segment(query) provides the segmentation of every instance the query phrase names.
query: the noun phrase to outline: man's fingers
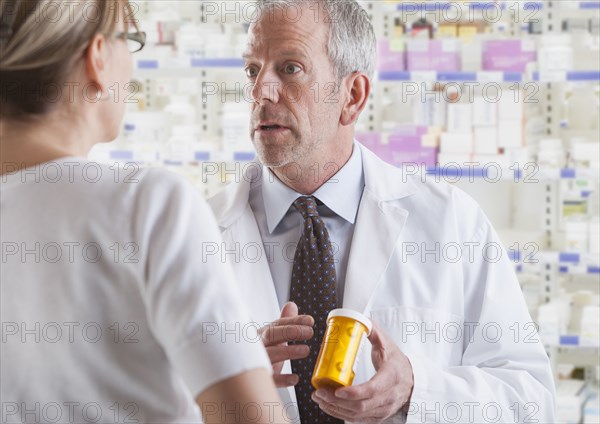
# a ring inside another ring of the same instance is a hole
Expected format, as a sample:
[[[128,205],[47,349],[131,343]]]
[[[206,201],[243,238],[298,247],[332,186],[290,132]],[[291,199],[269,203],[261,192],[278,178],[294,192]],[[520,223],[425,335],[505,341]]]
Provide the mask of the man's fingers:
[[[383,398],[377,398],[369,400],[356,402],[344,401],[334,398],[333,391],[328,391],[321,389],[311,395],[311,399],[318,404],[321,409],[330,415],[335,416],[341,419],[348,421],[366,423],[378,423],[383,421],[387,417],[394,414],[392,402],[386,404]],[[316,394],[320,391],[323,398]]]
[[[356,422],[356,414],[351,414],[335,405],[324,402],[317,402],[321,410],[322,410],[329,415],[347,422]]]
[[[261,334],[264,345],[267,347],[278,345],[291,341],[305,341],[311,339],[314,334],[313,328],[308,326],[292,325],[287,325],[283,326],[275,326],[269,327]]]
[[[273,379],[275,384],[277,388],[283,388],[287,387],[294,386],[299,383],[299,376],[296,374],[276,374],[278,375],[273,375]]]
[[[340,388],[335,391],[335,395],[341,399],[356,401],[364,400],[376,397],[378,393],[381,393],[393,387],[393,382],[390,375],[383,369],[377,372],[369,381],[359,385]]]
[[[305,315],[299,315],[301,316],[287,317],[281,318],[259,329],[258,332],[261,335],[268,331],[274,327],[284,326],[289,325],[295,325],[306,326],[310,327],[314,326],[314,320],[311,316]]]
[[[297,305],[293,302],[287,302],[282,309],[281,314],[281,318],[298,316],[298,309]]]
[[[377,323],[373,322],[372,324],[372,328],[371,332],[368,337],[373,349],[384,349],[387,340],[385,335],[382,331]]]
[[[309,347],[306,345],[280,345],[276,346],[267,347],[266,349],[272,364],[274,364],[288,360],[304,359],[309,355],[310,351]]]
[[[336,397],[333,389],[319,389],[313,393],[314,400],[320,403],[325,403],[334,405],[340,409],[340,412],[355,414],[360,414],[361,417],[368,412],[385,404],[386,402],[385,395],[380,392],[376,397],[366,399],[358,401],[356,400],[347,400]]]
[[[262,328],[266,328],[275,326],[286,325],[299,325],[314,326],[314,320],[312,316],[306,315],[297,315],[293,317],[283,317]]]

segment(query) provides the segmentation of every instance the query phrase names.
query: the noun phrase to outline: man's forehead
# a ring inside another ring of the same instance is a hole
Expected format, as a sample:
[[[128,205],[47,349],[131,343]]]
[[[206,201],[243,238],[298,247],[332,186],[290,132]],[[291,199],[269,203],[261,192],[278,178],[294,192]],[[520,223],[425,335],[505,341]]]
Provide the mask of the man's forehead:
[[[287,18],[281,19],[265,17],[250,25],[248,33],[247,42],[248,46],[259,44],[266,38],[295,38],[314,39],[315,41],[324,42],[329,30],[328,24],[316,22],[310,19],[306,21],[302,20],[291,20]]]
[[[311,28],[311,31],[317,31],[321,28],[325,29],[329,29],[329,21],[320,9],[314,7],[310,7],[305,3],[300,4],[284,5],[264,10],[260,13],[257,20],[251,23],[250,27],[250,31],[259,28],[279,28],[283,29],[296,27]]]

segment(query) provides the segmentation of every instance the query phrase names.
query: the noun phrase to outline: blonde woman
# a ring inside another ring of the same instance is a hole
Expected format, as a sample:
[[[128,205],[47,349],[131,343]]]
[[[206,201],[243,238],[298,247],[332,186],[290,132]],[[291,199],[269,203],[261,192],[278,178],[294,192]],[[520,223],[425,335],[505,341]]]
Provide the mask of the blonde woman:
[[[133,21],[132,8],[126,1],[90,0],[0,0],[0,98],[1,230],[2,252],[0,291],[2,331],[1,370],[2,422],[194,422],[200,419],[198,404],[206,422],[285,422],[284,412],[268,370],[272,368],[259,338],[255,337],[244,306],[233,289],[231,272],[218,255],[207,255],[207,246],[220,246],[220,235],[209,209],[190,185],[165,171],[97,165],[84,159],[94,144],[115,139],[123,116],[127,84],[133,74],[131,53],[142,48],[145,38]]]

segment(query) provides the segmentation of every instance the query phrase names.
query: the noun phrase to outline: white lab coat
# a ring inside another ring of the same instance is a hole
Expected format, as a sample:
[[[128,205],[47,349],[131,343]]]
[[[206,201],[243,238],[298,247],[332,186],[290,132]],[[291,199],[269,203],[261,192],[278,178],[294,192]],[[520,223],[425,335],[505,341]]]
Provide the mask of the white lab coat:
[[[434,177],[408,176],[401,170],[385,163],[359,144],[362,151],[365,186],[357,217],[348,265],[343,306],[362,312],[378,323],[408,357],[413,367],[414,385],[410,410],[407,417],[400,413],[388,422],[531,422],[554,423],[554,386],[549,360],[534,331],[513,267],[501,246],[498,237],[476,202],[456,187],[433,181]],[[236,272],[242,294],[246,298],[256,323],[271,322],[279,317],[280,311],[266,255],[245,255],[248,246],[262,246],[259,229],[248,202],[251,178],[247,175],[209,200],[221,228],[229,258]],[[370,346],[367,342],[356,367],[355,384],[366,381],[374,375]],[[279,390],[290,417],[297,417],[294,389]],[[288,374],[291,368],[288,360],[283,371]],[[429,251],[424,257],[419,253]]]

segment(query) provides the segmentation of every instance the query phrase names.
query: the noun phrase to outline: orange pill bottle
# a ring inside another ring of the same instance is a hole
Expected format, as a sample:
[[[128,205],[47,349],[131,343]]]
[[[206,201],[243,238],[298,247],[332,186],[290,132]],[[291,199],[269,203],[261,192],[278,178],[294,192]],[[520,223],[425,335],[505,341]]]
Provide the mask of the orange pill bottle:
[[[333,309],[329,314],[327,320],[327,327],[313,374],[311,381],[312,385],[317,389],[325,387],[334,388],[351,386],[354,379],[354,366],[363,338],[370,334],[372,327],[370,319],[358,312],[348,309]]]

